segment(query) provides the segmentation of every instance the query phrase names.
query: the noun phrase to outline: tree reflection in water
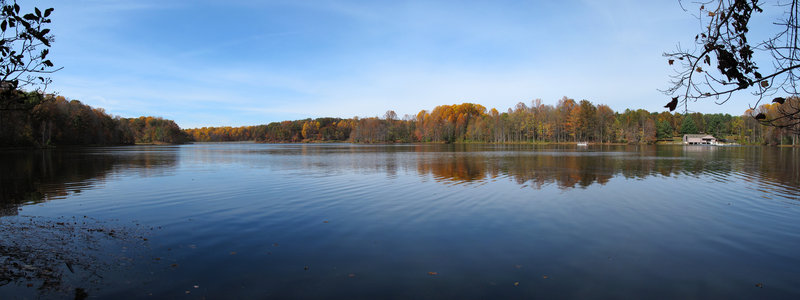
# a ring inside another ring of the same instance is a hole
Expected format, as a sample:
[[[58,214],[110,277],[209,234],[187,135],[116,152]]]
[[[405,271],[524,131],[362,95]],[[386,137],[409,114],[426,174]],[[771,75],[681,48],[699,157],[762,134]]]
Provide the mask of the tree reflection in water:
[[[182,147],[161,146],[142,147],[80,148],[62,150],[20,151],[5,151],[0,159],[0,215],[15,215],[19,205],[25,203],[37,203],[66,197],[94,187],[98,183],[104,182],[108,176],[168,176],[178,163],[179,157],[187,157],[190,163],[213,164],[246,164],[256,168],[299,169],[317,174],[334,174],[345,171],[354,171],[367,174],[382,173],[391,178],[398,177],[398,171],[414,173],[418,176],[430,176],[438,182],[451,184],[474,183],[507,178],[520,185],[538,189],[553,183],[562,189],[587,187],[594,184],[603,185],[617,177],[628,179],[643,179],[650,176],[698,176],[706,174],[722,181],[731,176],[752,178],[790,187],[800,186],[800,149],[765,147],[657,146],[592,146],[582,149],[564,145],[537,146],[525,145],[451,145],[429,144],[403,145],[358,145],[344,144],[322,145],[270,145],[242,144],[218,147],[200,144]],[[290,159],[262,159],[262,157],[302,156],[301,165]]]
[[[426,151],[420,151],[415,165],[418,173],[432,175],[438,182],[451,183],[477,182],[509,176],[516,183],[538,189],[549,184],[555,184],[560,188],[581,188],[596,184],[604,185],[617,176],[629,179],[641,179],[651,176],[698,176],[702,174],[709,174],[722,180],[730,176],[752,176],[785,185],[796,186],[800,183],[800,167],[796,163],[800,158],[800,149],[786,149],[762,147],[748,147],[726,148],[703,146],[617,146],[613,147],[595,147],[588,151],[577,151],[568,148],[525,151],[471,151],[469,147],[457,147],[448,155],[426,155]]]
[[[177,153],[173,151],[165,151],[156,147],[117,147],[113,148],[79,148],[29,151],[25,150],[3,151],[0,157],[0,186],[0,216],[16,215],[20,204],[34,204],[66,197],[94,187],[113,174],[137,174],[149,176],[165,175],[177,162]]]

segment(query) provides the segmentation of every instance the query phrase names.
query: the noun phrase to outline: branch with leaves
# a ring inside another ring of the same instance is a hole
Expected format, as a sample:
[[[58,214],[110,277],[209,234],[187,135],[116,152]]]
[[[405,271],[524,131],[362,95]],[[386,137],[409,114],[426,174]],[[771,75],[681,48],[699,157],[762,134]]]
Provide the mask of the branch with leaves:
[[[42,11],[35,7],[33,12],[24,14],[20,13],[20,7],[15,1],[10,3],[5,0],[0,0],[0,60],[0,88],[4,91],[11,91],[28,86],[36,86],[37,90],[44,91],[52,81],[46,75],[57,71],[62,68],[55,68],[53,63],[48,59],[49,49],[54,39],[47,25],[51,23],[50,16],[54,9],[49,8]]]
[[[663,54],[669,64],[675,66],[675,74],[671,76],[671,86],[662,92],[673,97],[665,107],[673,111],[680,104],[688,112],[688,103],[703,99],[713,99],[718,104],[724,104],[737,92],[749,91],[756,99],[749,111],[756,112],[756,108],[763,99],[773,98],[772,102],[782,104],[786,98],[774,96],[779,95],[798,96],[797,82],[800,78],[800,39],[798,35],[800,10],[797,0],[765,4],[758,0],[711,0],[692,4],[698,5],[695,16],[703,26],[701,32],[695,36],[693,49],[686,49],[678,46],[676,51]],[[754,43],[748,40],[751,25],[750,21],[754,14],[763,12],[762,7],[779,8],[785,9],[784,16],[775,22],[777,32],[770,38]],[[781,115],[770,118],[760,113],[752,116],[765,125],[780,127],[787,120],[800,121],[800,109],[787,105],[782,105]],[[757,64],[756,59],[771,58],[773,65],[769,68]],[[689,10],[680,2],[685,11]]]

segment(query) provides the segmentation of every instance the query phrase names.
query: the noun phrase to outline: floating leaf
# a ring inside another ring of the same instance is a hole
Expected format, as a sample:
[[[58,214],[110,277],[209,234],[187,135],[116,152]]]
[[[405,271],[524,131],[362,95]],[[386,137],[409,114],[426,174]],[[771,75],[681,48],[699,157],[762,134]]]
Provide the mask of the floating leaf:
[[[514,286],[516,287],[519,286],[519,282],[514,282]]]
[[[351,274],[348,274],[348,278],[354,278],[357,276],[353,273],[349,273]]]
[[[758,283],[754,285],[759,288],[763,288],[764,287],[763,283]]]
[[[309,266],[304,266],[304,270],[309,270]]]
[[[713,12],[709,11],[708,14],[709,17],[713,17],[717,14],[714,12]]]
[[[550,277],[547,275],[543,275],[542,277],[543,279],[547,279]]]
[[[428,272],[427,274],[432,276],[439,275],[439,273],[437,272]]]
[[[704,72],[703,71],[701,67],[697,67],[696,70],[696,72],[700,73]]]
[[[669,65],[673,65],[674,64],[674,60],[673,59],[669,59],[671,60],[668,60]]]

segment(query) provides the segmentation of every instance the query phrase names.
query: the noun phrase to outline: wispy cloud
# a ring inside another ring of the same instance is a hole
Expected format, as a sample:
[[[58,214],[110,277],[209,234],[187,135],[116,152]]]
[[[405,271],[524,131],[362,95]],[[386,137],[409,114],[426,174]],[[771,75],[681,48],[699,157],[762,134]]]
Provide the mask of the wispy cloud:
[[[684,36],[694,24],[675,4],[619,0],[608,2],[585,1],[519,2],[474,2],[469,5],[448,1],[407,1],[385,2],[338,1],[199,2],[169,1],[83,1],[69,7],[59,2],[45,2],[56,7],[54,61],[66,68],[54,75],[54,90],[123,116],[156,115],[173,118],[182,126],[259,124],[293,118],[328,116],[343,117],[380,115],[390,108],[402,116],[443,104],[475,102],[502,110],[538,97],[551,104],[563,95],[610,105],[613,109],[644,108],[653,111],[661,110],[663,96],[656,90],[665,86],[670,69],[659,55]],[[698,109],[740,111],[736,104],[723,107],[697,105]]]

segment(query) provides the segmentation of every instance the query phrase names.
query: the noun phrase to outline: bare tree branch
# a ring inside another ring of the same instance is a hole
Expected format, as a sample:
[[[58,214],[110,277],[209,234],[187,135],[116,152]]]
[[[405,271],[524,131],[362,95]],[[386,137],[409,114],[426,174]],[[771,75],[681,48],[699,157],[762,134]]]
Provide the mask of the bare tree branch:
[[[688,50],[678,46],[676,51],[664,53],[670,65],[676,66],[674,75],[670,75],[671,85],[662,92],[673,97],[671,102],[667,106],[673,111],[679,103],[688,112],[688,103],[704,99],[713,99],[716,104],[725,104],[736,92],[749,91],[755,98],[755,102],[749,107],[751,112],[755,114],[762,100],[780,94],[786,97],[782,99],[798,97],[798,82],[800,76],[800,7],[797,0],[777,0],[773,3],[762,4],[761,0],[713,0],[694,2],[689,5],[679,0],[681,8],[696,17],[702,25],[700,33],[695,36],[694,49]],[[777,32],[770,38],[753,43],[748,38],[752,14],[764,12],[762,7],[785,10],[783,16],[774,23]],[[767,117],[766,114],[752,115],[764,125],[785,128],[799,134],[797,123],[800,123],[800,106],[793,100],[790,104],[776,103],[778,114]],[[765,68],[756,64],[757,59],[772,58],[772,69]]]

